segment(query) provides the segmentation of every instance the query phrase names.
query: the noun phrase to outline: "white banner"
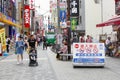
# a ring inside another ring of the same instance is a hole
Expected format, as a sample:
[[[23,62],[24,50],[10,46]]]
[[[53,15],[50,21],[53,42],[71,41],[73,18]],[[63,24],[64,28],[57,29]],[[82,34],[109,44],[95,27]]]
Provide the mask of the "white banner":
[[[95,65],[96,63],[99,64],[97,63],[104,64],[105,62],[105,48],[104,43],[74,43],[73,46],[73,63],[76,63],[74,64],[78,63],[82,63],[84,65],[85,64],[89,64],[87,65],[92,64],[94,63]]]

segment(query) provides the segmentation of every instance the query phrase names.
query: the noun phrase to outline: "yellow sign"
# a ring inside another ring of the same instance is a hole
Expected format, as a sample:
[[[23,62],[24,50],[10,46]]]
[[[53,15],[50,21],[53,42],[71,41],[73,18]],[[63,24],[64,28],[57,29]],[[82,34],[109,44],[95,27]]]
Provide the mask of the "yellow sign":
[[[0,39],[2,46],[2,51],[5,51],[6,49],[6,42],[5,33],[5,29],[3,28],[1,29],[0,30]]]

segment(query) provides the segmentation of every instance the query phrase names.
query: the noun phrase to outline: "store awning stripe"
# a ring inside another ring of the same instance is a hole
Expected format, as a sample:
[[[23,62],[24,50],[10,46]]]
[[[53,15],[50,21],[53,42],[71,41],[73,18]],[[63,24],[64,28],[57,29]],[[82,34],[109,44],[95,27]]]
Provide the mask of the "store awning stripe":
[[[109,20],[102,23],[96,25],[96,27],[101,27],[113,25],[119,25],[120,23],[120,16],[115,18],[109,19]]]

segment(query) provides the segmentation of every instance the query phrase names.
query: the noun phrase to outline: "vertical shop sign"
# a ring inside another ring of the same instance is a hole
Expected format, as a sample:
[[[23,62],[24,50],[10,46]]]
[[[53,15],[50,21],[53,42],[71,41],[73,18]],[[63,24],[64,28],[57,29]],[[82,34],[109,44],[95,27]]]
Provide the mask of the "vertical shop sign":
[[[66,28],[66,11],[64,10],[60,10],[60,17],[59,15],[60,19],[60,25],[62,28]]]
[[[70,0],[70,16],[73,16],[71,17],[75,16],[79,16],[79,0]]]
[[[30,0],[30,9],[35,9],[35,0]]]
[[[0,50],[5,51],[6,49],[6,44],[5,33],[5,29],[3,28],[1,29],[0,30],[0,40],[2,45],[2,49]]]
[[[31,27],[30,26],[30,10],[29,5],[25,5],[24,8],[24,26],[27,28]]]
[[[78,18],[73,18],[69,19],[71,20],[71,30],[75,30],[78,24]]]

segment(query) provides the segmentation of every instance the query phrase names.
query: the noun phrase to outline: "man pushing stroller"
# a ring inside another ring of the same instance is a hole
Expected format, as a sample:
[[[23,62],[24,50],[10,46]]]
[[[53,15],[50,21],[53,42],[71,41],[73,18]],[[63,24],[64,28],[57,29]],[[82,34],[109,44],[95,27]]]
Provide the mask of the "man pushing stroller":
[[[37,41],[34,37],[34,35],[31,35],[29,40],[28,41],[29,56],[29,62],[30,60],[29,65],[30,66],[38,66],[37,57]]]

